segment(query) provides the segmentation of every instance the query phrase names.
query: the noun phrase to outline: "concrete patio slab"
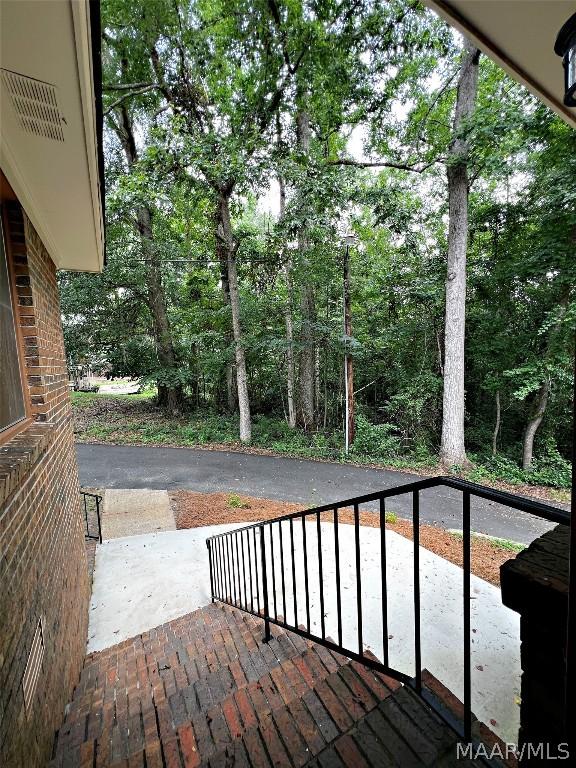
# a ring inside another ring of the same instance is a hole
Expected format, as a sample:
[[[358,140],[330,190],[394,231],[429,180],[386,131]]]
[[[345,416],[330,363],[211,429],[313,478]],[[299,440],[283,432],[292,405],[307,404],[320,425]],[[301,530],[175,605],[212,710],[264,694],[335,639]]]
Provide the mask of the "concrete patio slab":
[[[243,526],[234,524],[114,539],[98,547],[90,619],[88,651],[97,651],[203,606],[211,600],[206,537]],[[471,584],[473,712],[507,742],[516,740],[519,719],[520,653],[519,616],[501,604],[500,590],[472,575]],[[462,569],[424,549],[420,549],[422,664],[462,700],[463,694],[463,672]],[[386,534],[389,664],[396,669],[414,676],[414,603],[413,542],[389,530]],[[364,647],[383,658],[380,561],[380,538],[375,529],[360,527],[362,581],[361,586]],[[349,650],[358,650],[357,592],[353,525],[339,524],[343,643]],[[333,524],[322,523],[324,607],[327,635],[337,638]],[[320,636],[320,586],[315,525],[306,525],[311,631]],[[297,623],[306,624],[302,525],[294,525],[296,567]],[[289,599],[284,610],[279,563],[275,570],[277,613],[285,613],[290,624],[294,621],[294,607]],[[293,594],[291,567],[285,567],[285,595]],[[290,551],[287,526],[282,532],[285,557]],[[279,553],[280,533],[275,525],[275,553]],[[271,568],[268,573],[268,585],[273,585]]]
[[[171,508],[167,490],[133,489],[107,489],[104,494],[104,499],[102,515],[102,539],[113,539],[121,537],[165,531],[176,530],[175,520]]]

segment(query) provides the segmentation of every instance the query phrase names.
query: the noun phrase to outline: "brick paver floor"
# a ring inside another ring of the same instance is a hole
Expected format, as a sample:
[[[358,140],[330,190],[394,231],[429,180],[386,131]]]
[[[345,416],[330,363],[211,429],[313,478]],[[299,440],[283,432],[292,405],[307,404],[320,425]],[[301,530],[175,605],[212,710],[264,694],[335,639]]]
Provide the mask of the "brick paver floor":
[[[274,628],[270,643],[262,642],[263,623],[252,616],[220,604],[213,604],[86,658],[82,674],[56,738],[51,768],[174,768],[270,767],[359,768],[366,766],[433,766],[472,765],[471,761],[456,760],[456,734],[418,697],[395,681],[291,633]]]

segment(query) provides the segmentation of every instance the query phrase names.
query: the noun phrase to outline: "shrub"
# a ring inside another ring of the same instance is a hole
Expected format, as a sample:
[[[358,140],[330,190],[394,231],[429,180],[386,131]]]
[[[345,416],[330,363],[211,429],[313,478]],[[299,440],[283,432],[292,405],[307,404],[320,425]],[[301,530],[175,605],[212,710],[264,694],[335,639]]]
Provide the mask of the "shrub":
[[[364,416],[358,415],[356,422],[356,432],[354,442],[352,448],[352,453],[378,458],[382,458],[399,455],[401,446],[400,439],[394,433],[396,429],[394,425],[388,424],[371,424]]]

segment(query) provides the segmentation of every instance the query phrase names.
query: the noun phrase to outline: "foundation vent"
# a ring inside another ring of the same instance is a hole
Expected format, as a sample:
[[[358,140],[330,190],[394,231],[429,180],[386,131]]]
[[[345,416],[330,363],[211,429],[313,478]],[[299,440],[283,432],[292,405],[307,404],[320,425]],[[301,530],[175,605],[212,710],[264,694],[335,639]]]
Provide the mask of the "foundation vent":
[[[22,684],[25,706],[28,715],[31,711],[33,706],[36,689],[42,665],[44,653],[43,618],[38,621],[35,631],[30,652],[22,680]]]
[[[60,112],[57,96],[57,90],[54,85],[7,70],[2,69],[2,78],[5,86],[10,94],[13,105],[23,128],[26,132],[64,143],[63,125],[65,121]]]

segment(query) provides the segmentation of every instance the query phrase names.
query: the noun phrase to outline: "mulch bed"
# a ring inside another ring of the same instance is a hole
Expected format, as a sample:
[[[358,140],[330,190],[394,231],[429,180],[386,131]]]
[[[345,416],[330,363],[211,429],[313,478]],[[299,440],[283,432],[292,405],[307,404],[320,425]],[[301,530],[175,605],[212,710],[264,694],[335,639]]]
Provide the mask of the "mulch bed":
[[[239,522],[251,523],[273,518],[302,510],[302,506],[291,503],[234,494],[234,500],[241,503],[243,507],[230,507],[230,493],[203,493],[181,490],[168,492],[177,528],[182,529]],[[471,548],[471,565],[473,574],[499,587],[500,565],[514,557],[515,553],[497,546],[488,539],[473,538]],[[420,545],[460,567],[462,563],[462,540],[437,526],[420,525]],[[399,518],[395,523],[387,523],[387,528],[407,538],[412,540],[412,523]],[[378,514],[360,510],[360,523],[365,526],[379,528]],[[353,510],[343,509],[339,511],[340,522],[354,523]],[[332,522],[332,514],[328,513],[321,518]]]

